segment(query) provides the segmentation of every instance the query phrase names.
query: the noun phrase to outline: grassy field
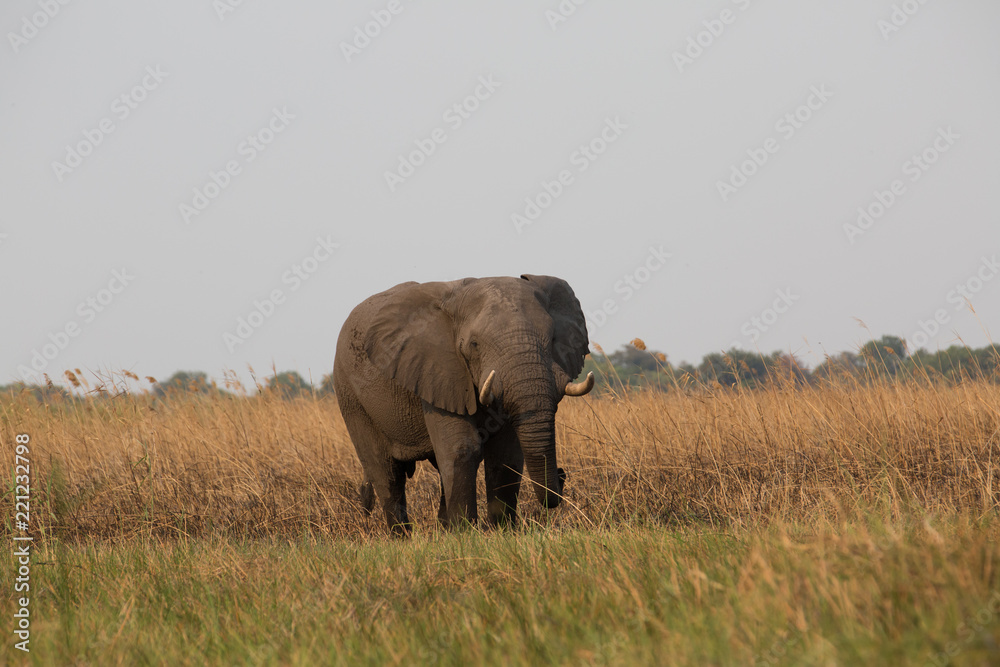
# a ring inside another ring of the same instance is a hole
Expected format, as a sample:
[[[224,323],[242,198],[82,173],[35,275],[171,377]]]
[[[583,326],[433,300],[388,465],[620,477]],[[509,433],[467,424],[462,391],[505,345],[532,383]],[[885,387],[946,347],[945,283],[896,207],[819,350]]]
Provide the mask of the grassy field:
[[[439,489],[433,468],[422,463],[407,490],[416,535],[409,541],[389,540],[381,516],[364,517],[356,496],[361,471],[333,399],[183,394],[160,399],[132,393],[96,400],[41,403],[27,395],[0,399],[0,451],[12,470],[15,433],[30,433],[32,472],[31,654],[14,649],[13,616],[19,595],[9,583],[0,601],[6,624],[0,664],[452,664],[987,665],[1000,663],[1000,529],[995,482],[1000,464],[1000,385],[971,382],[948,387],[912,380],[744,390],[707,387],[563,400],[556,420],[560,463],[569,473],[564,506],[546,512],[526,490],[521,495],[523,527],[513,532],[440,531],[435,521]],[[14,484],[8,475],[4,498],[6,539],[13,537]],[[13,581],[18,565],[10,547],[0,557],[4,580]]]

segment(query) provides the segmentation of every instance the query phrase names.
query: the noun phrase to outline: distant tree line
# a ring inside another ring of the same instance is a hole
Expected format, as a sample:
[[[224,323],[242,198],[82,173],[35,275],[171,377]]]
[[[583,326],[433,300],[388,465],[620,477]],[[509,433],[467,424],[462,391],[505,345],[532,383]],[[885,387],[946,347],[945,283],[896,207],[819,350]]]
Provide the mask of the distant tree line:
[[[208,395],[215,394],[238,395],[245,392],[235,380],[227,380],[227,388],[220,387],[202,371],[178,371],[165,381],[160,382],[150,377],[146,378],[151,385],[150,392],[155,398],[166,399],[176,395]],[[263,383],[257,383],[256,388],[259,394],[289,399],[304,395],[320,396],[333,395],[332,373],[323,377],[319,387],[315,388],[296,371],[285,371],[266,378]],[[0,386],[0,396],[28,392],[42,402],[60,398],[71,400],[80,397],[47,379],[47,383],[42,385],[16,383]],[[100,380],[93,386],[81,382],[81,372],[77,369],[75,373],[69,370],[64,374],[72,386],[88,396],[109,397],[119,393],[125,393],[113,379]],[[138,380],[133,374],[125,373],[130,378]]]
[[[752,388],[778,382],[804,385],[845,378],[861,382],[889,379],[917,378],[929,381],[957,382],[973,379],[1000,382],[1000,343],[974,349],[957,345],[935,352],[920,349],[909,355],[904,341],[895,335],[866,342],[858,352],[842,352],[828,357],[814,369],[810,369],[793,355],[778,351],[767,354],[737,349],[705,355],[697,366],[686,362],[673,366],[664,353],[647,349],[639,338],[609,355],[600,350],[587,356],[583,373],[594,372],[597,392],[628,388],[666,390],[693,385]],[[154,397],[166,399],[175,394],[237,394],[246,393],[236,379],[227,379],[227,388],[221,388],[203,372],[178,371],[163,383],[147,376]],[[332,373],[324,376],[316,388],[295,371],[285,371],[266,378],[261,384],[254,378],[258,394],[286,399],[302,396],[322,397],[333,395]],[[0,396],[27,392],[43,403],[61,399],[74,400],[79,396],[48,380],[44,385],[9,384],[0,386]],[[128,391],[112,382],[99,382],[92,388],[78,369],[64,373],[70,384],[88,396],[110,397]],[[137,376],[125,370],[121,375],[138,381]]]
[[[692,384],[753,387],[776,382],[789,382],[797,384],[813,384],[837,378],[849,378],[859,381],[892,378],[921,378],[927,380],[956,382],[974,378],[1000,383],[1000,343],[976,349],[956,345],[933,353],[922,349],[911,354],[907,353],[905,341],[895,336],[885,336],[865,343],[858,352],[844,352],[828,357],[814,369],[810,369],[793,355],[778,351],[767,354],[737,349],[705,355],[698,366],[685,362],[674,367],[663,353],[649,350],[639,338],[611,354],[598,353],[589,355],[583,372],[593,371],[600,387],[645,387],[664,389]]]

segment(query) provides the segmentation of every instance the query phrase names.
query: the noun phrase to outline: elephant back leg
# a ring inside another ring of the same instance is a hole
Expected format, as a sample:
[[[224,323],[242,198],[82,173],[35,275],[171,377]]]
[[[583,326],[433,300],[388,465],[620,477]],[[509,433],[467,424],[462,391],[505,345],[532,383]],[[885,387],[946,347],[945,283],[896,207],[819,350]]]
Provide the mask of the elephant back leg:
[[[374,425],[364,410],[356,408],[344,412],[345,423],[364,471],[364,480],[361,486],[361,501],[363,509],[370,510],[374,505],[373,491],[381,502],[389,529],[395,535],[409,534],[410,526],[406,503],[405,488],[407,465],[391,457],[392,443],[380,429]]]
[[[376,487],[376,491],[381,499],[388,527],[393,536],[408,536],[412,528],[408,516],[405,492],[405,488],[407,464],[391,459],[390,458],[387,485],[384,492]]]
[[[370,516],[374,506],[375,496],[374,488],[371,482],[366,476],[360,487],[359,492],[362,508],[366,515]]]
[[[509,426],[504,426],[501,430],[490,437],[483,446],[484,458],[484,469],[487,503],[487,518],[490,525],[508,527],[515,523],[518,498],[522,476],[523,464],[523,454],[513,429]]]

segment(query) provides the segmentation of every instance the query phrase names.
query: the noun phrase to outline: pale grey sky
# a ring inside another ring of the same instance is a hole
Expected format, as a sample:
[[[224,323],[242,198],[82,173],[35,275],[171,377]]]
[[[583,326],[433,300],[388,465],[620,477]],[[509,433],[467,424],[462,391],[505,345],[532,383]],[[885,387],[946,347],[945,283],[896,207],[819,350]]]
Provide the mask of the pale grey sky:
[[[590,339],[611,351],[636,336],[677,363],[734,346],[792,351],[813,365],[827,352],[854,349],[871,335],[895,334],[932,349],[962,340],[979,347],[1000,331],[1000,207],[995,196],[1000,175],[1000,5],[990,0],[820,3],[751,1],[446,3],[429,0],[340,3],[266,1],[174,3],[13,1],[0,8],[5,43],[0,49],[0,183],[0,296],[6,316],[0,329],[0,383],[15,381],[33,362],[58,381],[66,368],[115,368],[164,379],[178,369],[202,370],[219,379],[223,369],[296,370],[316,381],[332,368],[336,336],[351,307],[397,282],[533,273],[568,279],[588,313]],[[963,291],[976,309],[978,319],[964,307]]]

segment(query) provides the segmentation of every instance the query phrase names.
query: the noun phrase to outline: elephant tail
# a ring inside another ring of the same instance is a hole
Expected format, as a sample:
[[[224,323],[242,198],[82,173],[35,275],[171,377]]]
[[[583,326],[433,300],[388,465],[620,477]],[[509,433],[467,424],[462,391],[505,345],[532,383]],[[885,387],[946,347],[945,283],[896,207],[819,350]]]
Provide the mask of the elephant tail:
[[[370,516],[374,505],[375,495],[373,485],[366,476],[361,484],[359,491],[361,504],[362,508],[366,515]]]

